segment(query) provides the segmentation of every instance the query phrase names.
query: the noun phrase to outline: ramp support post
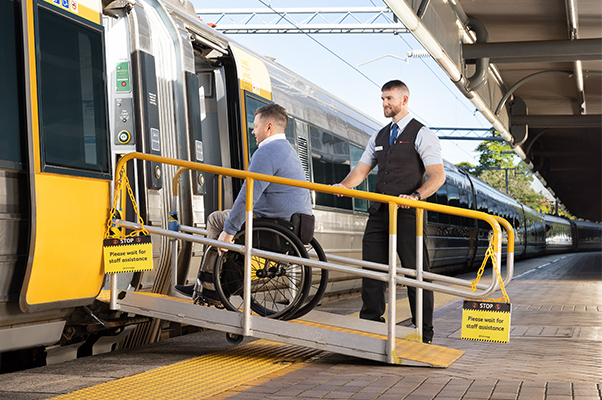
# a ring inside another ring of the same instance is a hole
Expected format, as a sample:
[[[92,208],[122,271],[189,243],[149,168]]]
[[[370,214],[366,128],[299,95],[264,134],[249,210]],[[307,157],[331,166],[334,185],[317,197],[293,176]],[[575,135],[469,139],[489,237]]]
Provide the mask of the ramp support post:
[[[424,210],[416,207],[416,281],[423,282],[423,240],[424,242],[423,233],[423,222]],[[420,340],[422,340],[423,332],[423,289],[420,287],[416,287],[416,305],[415,316],[416,327]]]
[[[253,218],[253,190],[254,180],[251,178],[246,178],[246,215],[245,250],[244,279],[244,292],[243,315],[243,336],[251,336],[251,310],[250,306],[251,302],[251,287],[252,259],[251,252],[253,243],[252,240]]]
[[[396,331],[395,333],[396,324],[396,281],[397,247],[397,203],[389,203],[389,249],[388,300],[388,317],[387,324],[388,336],[386,348],[387,354],[387,362],[393,365],[395,357]]]

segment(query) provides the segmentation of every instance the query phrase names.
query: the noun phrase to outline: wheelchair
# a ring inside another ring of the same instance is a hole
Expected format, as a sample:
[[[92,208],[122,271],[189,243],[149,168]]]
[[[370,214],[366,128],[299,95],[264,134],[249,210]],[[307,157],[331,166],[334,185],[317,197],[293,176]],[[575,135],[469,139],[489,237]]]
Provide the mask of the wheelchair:
[[[270,318],[286,320],[298,318],[308,313],[320,302],[328,285],[328,271],[295,263],[281,261],[274,258],[266,257],[252,256],[251,265],[251,310],[258,315]],[[322,248],[315,238],[312,238],[308,245],[304,245],[295,232],[295,225],[288,221],[275,219],[258,218],[253,220],[252,238],[253,248],[301,258],[309,258],[309,252],[314,251],[320,261],[326,261],[326,256]],[[231,311],[242,311],[244,296],[244,254],[228,250],[215,258],[212,277],[214,290],[222,306]],[[245,244],[245,226],[233,239],[236,244]]]

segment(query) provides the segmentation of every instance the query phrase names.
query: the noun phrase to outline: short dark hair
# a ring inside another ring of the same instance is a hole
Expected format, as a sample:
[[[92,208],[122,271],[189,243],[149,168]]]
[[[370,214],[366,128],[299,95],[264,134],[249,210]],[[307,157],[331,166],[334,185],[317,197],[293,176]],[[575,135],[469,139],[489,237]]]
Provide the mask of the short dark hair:
[[[383,85],[381,89],[381,91],[386,91],[396,89],[405,89],[408,93],[409,95],[409,89],[405,83],[399,80],[391,80]]]
[[[285,108],[275,103],[273,103],[261,107],[255,110],[254,115],[260,115],[261,117],[271,121],[282,129],[286,129],[288,122],[288,117]]]

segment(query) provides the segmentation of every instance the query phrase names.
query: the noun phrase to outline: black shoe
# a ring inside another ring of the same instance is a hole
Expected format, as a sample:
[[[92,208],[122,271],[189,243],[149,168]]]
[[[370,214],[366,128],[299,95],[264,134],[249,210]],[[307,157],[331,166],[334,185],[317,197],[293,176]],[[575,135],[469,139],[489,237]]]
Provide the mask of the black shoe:
[[[192,297],[194,293],[194,285],[175,285],[174,287],[175,291],[182,295],[192,298]]]
[[[431,344],[434,336],[434,332],[432,328],[431,329],[427,329],[423,328],[423,335],[422,339],[423,343],[427,344]]]

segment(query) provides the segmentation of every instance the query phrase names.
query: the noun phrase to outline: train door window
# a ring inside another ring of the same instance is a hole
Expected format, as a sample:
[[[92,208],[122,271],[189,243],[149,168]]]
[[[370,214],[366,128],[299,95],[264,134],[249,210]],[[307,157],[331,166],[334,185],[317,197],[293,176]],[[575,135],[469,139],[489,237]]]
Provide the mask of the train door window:
[[[254,120],[255,116],[254,114],[255,110],[268,104],[269,103],[265,101],[247,94],[245,101],[246,118],[247,134],[247,139],[249,155],[249,158],[251,158],[257,148],[256,139],[252,133],[254,129]]]
[[[359,147],[354,145],[350,145],[350,150],[351,168],[355,167],[359,161],[363,153],[363,149]],[[354,198],[353,201],[354,211],[368,212],[368,200]],[[368,184],[368,179],[366,179],[355,188],[358,190],[366,191]]]
[[[15,169],[23,169],[26,157],[26,145],[25,141],[26,136],[21,131],[25,129],[24,106],[24,91],[23,60],[20,3],[9,0],[0,0],[0,70],[2,74],[0,81],[0,121],[2,121],[2,133],[0,137],[0,167]]]
[[[446,205],[448,204],[447,200],[448,192],[448,186],[445,182],[437,191],[435,195],[437,204]],[[438,213],[438,222],[448,224],[449,222],[449,214],[445,213]]]
[[[42,154],[45,171],[65,173],[65,168],[79,170],[76,174],[91,176],[102,174],[108,177],[109,167],[106,107],[106,97],[102,31],[63,17],[53,11],[40,6],[39,11],[40,94],[42,99],[41,108]]]
[[[202,72],[196,73],[199,81],[199,88],[200,96],[205,99],[211,98],[215,98],[215,85],[212,72]],[[199,60],[198,58],[195,58],[195,62]]]
[[[310,138],[312,161],[313,176],[316,183],[329,184],[342,181],[350,171],[350,152],[349,143],[344,140],[315,127],[310,126]],[[351,197],[338,197],[334,195],[316,192],[316,205],[319,205],[351,210],[353,206]]]

